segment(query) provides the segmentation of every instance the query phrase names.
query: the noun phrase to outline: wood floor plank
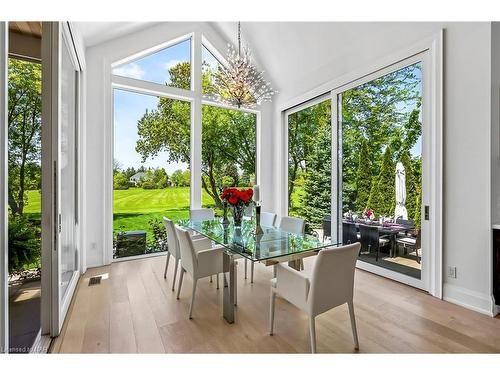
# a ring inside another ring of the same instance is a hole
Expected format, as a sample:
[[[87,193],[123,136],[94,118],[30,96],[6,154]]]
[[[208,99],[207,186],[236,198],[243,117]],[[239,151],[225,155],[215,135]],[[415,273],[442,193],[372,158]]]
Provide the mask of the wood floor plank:
[[[169,267],[167,279],[163,279],[164,256],[117,263],[108,267],[89,271],[80,283],[61,336],[52,348],[53,352],[76,352],[153,353],[157,352],[180,353],[309,353],[308,317],[285,300],[277,298],[275,320],[275,335],[268,335],[269,281],[272,276],[272,268],[257,264],[253,284],[243,276],[243,263],[238,266],[238,301],[235,324],[228,324],[222,317],[222,288],[217,291],[215,280],[212,284],[206,279],[199,280],[192,320],[187,318],[190,301],[192,282],[189,276],[185,277],[179,301],[171,290],[173,264]],[[419,290],[357,269],[355,279],[355,294],[354,301],[361,353],[500,353],[500,318],[491,318],[435,298]],[[316,318],[318,351],[330,353],[355,353],[347,306],[340,306]],[[88,276],[108,271],[110,277],[97,286],[88,287]],[[314,258],[305,260],[306,268],[311,267]]]

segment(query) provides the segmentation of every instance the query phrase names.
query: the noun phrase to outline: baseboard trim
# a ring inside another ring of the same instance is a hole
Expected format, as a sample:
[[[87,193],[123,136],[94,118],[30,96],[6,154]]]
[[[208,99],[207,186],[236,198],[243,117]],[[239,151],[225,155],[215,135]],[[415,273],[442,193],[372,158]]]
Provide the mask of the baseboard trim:
[[[466,308],[492,317],[496,315],[495,306],[492,296],[474,291],[447,283],[443,284],[443,300],[456,304]]]

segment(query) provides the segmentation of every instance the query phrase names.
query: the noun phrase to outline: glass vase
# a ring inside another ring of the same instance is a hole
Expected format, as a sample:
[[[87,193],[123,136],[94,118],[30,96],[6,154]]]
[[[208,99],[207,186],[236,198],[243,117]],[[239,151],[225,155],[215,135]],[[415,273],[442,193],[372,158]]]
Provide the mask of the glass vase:
[[[236,206],[232,206],[233,215],[234,225],[236,227],[241,227],[243,217],[244,213],[244,209],[245,207],[241,205],[234,205]]]

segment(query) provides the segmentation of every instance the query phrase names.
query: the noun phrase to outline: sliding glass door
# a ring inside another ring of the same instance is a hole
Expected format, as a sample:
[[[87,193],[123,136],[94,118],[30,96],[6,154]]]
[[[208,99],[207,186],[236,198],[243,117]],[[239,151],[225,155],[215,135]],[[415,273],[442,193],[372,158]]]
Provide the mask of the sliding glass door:
[[[427,260],[425,241],[427,235],[422,202],[426,200],[426,164],[424,148],[427,142],[423,113],[426,104],[423,94],[423,82],[424,56],[417,55],[352,82],[333,92],[337,113],[335,121],[339,142],[335,144],[339,162],[336,184],[338,188],[337,231],[344,244],[357,241],[362,245],[357,266],[426,290],[424,274]]]
[[[429,273],[430,220],[429,207],[431,185],[429,164],[434,151],[430,148],[430,89],[430,74],[427,70],[429,55],[425,51],[352,80],[324,95],[286,110],[284,136],[286,148],[283,163],[283,214],[305,218],[307,231],[323,239],[346,243],[361,242],[358,267],[428,291]]]
[[[42,219],[44,224],[42,232],[42,261],[45,272],[42,276],[42,333],[58,336],[77,283],[79,272],[78,231],[77,177],[78,173],[78,89],[80,67],[68,23],[43,23],[43,35],[44,83],[42,116],[44,124],[42,130]],[[50,307],[45,306],[46,302],[50,300]]]

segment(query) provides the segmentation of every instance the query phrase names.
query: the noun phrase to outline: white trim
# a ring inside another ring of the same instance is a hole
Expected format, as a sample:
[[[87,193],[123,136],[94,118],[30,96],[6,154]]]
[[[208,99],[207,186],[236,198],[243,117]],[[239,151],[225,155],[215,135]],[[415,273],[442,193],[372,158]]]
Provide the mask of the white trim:
[[[70,280],[67,288],[62,298],[60,309],[61,318],[59,320],[58,335],[62,328],[64,321],[73,297],[74,292],[78,283],[80,276],[79,270],[75,270]]]
[[[168,86],[146,81],[115,75],[111,75],[111,80],[113,88],[117,88],[128,91],[149,95],[151,95],[192,102],[196,98],[195,94],[191,91]]]
[[[495,316],[496,312],[496,309],[494,301],[491,295],[477,292],[472,290],[447,283],[444,283],[443,288],[443,300],[459,305],[471,310],[490,316]]]
[[[0,353],[8,351],[9,326],[8,321],[8,237],[7,193],[7,165],[8,131],[7,117],[8,107],[7,83],[8,77],[8,22],[0,22],[0,112],[1,116],[0,121],[0,219]]]
[[[169,41],[154,46],[131,55],[119,60],[115,61],[111,63],[111,69],[112,69],[124,64],[129,63],[160,51],[176,45],[191,39],[191,45],[193,42],[192,38],[195,33],[190,33],[186,34],[167,40]]]

